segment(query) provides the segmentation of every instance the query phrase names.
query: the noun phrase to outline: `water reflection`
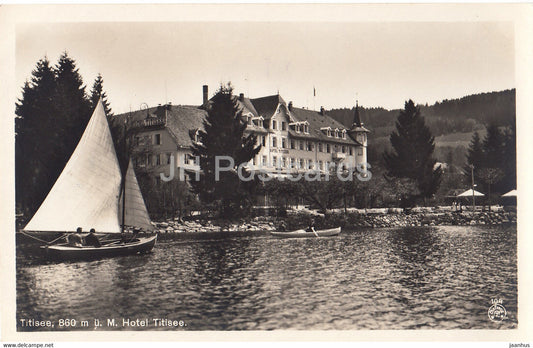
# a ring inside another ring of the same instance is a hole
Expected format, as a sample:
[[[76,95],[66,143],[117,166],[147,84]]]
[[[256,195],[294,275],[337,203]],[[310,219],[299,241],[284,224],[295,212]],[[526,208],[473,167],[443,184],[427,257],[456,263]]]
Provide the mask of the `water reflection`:
[[[379,229],[347,231],[334,238],[279,239],[264,235],[234,236],[167,240],[158,244],[152,255],[129,256],[85,262],[35,263],[17,255],[17,317],[50,320],[69,317],[79,319],[104,318],[164,318],[187,321],[186,330],[360,329],[488,329],[516,327],[517,303],[516,270],[516,226],[479,227],[439,226],[428,228]],[[501,298],[508,312],[509,319],[498,324],[488,320],[487,313],[491,298]],[[98,328],[103,330],[120,329],[169,330],[161,327],[119,328]]]

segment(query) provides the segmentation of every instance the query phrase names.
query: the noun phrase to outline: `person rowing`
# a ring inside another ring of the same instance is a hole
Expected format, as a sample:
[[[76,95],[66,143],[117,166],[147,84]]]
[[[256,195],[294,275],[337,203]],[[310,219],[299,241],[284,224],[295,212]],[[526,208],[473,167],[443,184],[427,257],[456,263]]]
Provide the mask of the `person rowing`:
[[[316,224],[315,218],[311,218],[313,219],[310,219],[309,225],[307,229],[306,228],[306,232],[312,232],[316,234],[315,226]]]

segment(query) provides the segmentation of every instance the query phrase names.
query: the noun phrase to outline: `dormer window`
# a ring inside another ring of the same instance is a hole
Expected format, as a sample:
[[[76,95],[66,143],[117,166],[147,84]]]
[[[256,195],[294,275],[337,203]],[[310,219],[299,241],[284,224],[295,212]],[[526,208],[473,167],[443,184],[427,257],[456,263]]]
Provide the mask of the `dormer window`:
[[[200,131],[198,128],[194,133],[194,142],[197,143],[201,143],[200,135]]]
[[[327,136],[330,137],[331,137],[331,129],[328,129],[327,132]]]
[[[304,126],[304,131],[306,134],[309,133],[309,127],[306,123]]]
[[[342,138],[345,139],[346,139],[346,131],[344,128],[342,131]]]
[[[339,136],[339,130],[337,129],[335,129],[335,138],[338,138]]]

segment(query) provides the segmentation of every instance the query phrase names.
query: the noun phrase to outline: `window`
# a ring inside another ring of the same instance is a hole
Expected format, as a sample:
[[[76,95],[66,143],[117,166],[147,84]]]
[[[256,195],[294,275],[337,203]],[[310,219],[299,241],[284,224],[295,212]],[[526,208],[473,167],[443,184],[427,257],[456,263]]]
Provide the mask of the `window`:
[[[326,151],[327,153],[331,153],[331,145],[330,144],[326,144]]]
[[[185,158],[186,162],[186,164],[191,165],[195,164],[195,159],[193,155],[191,154],[187,154]]]
[[[166,164],[171,164],[172,153],[167,153],[166,156]]]
[[[320,170],[324,170],[324,162],[323,161],[319,161],[319,168]]]
[[[305,133],[309,133],[309,129],[308,125],[304,125],[304,131]]]
[[[346,149],[345,146],[342,146],[341,148],[341,152],[344,153],[346,153]]]
[[[319,152],[323,152],[323,144],[322,143],[318,143],[318,150]]]
[[[266,146],[266,136],[261,136],[262,141],[261,145],[262,143],[262,146]]]
[[[282,138],[282,148],[287,148],[287,140],[286,138]]]
[[[281,157],[281,167],[285,168],[286,166],[286,159],[285,157]]]
[[[155,165],[161,165],[161,155],[159,154],[157,155],[155,155]]]
[[[302,150],[304,149],[304,141],[300,140],[299,143],[299,149]]]
[[[272,147],[277,147],[277,139],[276,137],[272,137]]]
[[[294,158],[290,158],[290,167],[293,168],[294,168],[295,164],[295,162]]]
[[[335,144],[334,147],[334,151],[335,153],[338,152],[338,145]]]
[[[296,148],[295,144],[295,140],[291,139],[290,142],[290,147],[291,149],[295,149]]]
[[[157,145],[161,145],[161,134],[155,134],[154,137],[154,144]]]
[[[277,122],[274,120],[272,120],[272,128],[273,130],[277,130]]]
[[[349,147],[349,155],[353,155],[353,148],[351,147]]]
[[[263,120],[259,119],[258,123],[259,127],[263,127]]]
[[[314,144],[312,142],[308,141],[307,144],[307,151],[313,151],[314,149]]]
[[[331,137],[331,131],[329,128],[327,131],[327,136],[330,137]]]
[[[287,123],[285,122],[281,122],[281,127],[282,129],[280,130],[285,131],[287,130]]]
[[[337,129],[335,131],[335,138],[338,138],[339,137],[339,133]]]
[[[304,165],[304,159],[299,159],[299,168],[301,169],[305,168]]]
[[[262,156],[262,165],[265,166],[266,166],[267,162],[267,158],[266,156]]]
[[[345,139],[346,139],[346,130],[342,130],[342,138]]]
[[[277,156],[273,156],[272,159],[273,163],[271,164],[275,167],[277,167],[278,163],[278,159]]]

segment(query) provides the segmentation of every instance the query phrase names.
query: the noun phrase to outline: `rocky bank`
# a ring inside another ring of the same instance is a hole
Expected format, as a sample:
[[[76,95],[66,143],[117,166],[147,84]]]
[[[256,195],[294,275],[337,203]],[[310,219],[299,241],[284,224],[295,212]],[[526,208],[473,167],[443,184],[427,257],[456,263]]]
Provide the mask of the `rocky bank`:
[[[317,228],[327,228],[339,226],[346,228],[374,228],[420,226],[455,225],[494,225],[506,223],[516,223],[516,213],[503,211],[481,212],[456,212],[425,209],[406,212],[399,209],[380,209],[372,211],[363,211],[333,212],[326,215],[314,213],[297,211],[289,211],[286,217],[260,216],[244,220],[235,221],[217,220],[194,220],[182,221],[174,219],[154,223],[157,232],[164,234],[169,233],[220,232],[273,231],[278,230],[278,226],[283,222],[289,231],[307,227],[312,218]]]

